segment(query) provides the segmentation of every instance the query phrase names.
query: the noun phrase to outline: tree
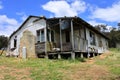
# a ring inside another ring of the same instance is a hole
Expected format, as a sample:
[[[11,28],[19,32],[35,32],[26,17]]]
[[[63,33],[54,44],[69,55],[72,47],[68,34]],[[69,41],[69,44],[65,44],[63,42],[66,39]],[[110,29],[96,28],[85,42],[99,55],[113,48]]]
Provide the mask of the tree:
[[[96,25],[95,28],[101,32],[106,32],[107,28],[107,25],[101,24],[100,25]]]
[[[106,36],[110,38],[109,43],[109,47],[111,47],[116,48],[116,44],[119,43],[120,43],[120,23],[118,23],[118,28],[113,27],[112,26],[110,30],[107,29],[107,25],[102,25],[104,24],[99,25],[96,25],[95,28],[106,35]],[[108,31],[108,32],[107,33],[107,31]]]
[[[118,30],[120,30],[120,23],[118,23]]]
[[[0,49],[5,48],[7,47],[8,43],[8,37],[7,37],[3,35],[1,35],[0,38]]]
[[[119,43],[120,43],[120,30],[118,30],[115,28],[113,28],[109,33],[109,35],[108,35],[110,39],[109,44],[110,47],[112,47],[116,48],[116,44]]]

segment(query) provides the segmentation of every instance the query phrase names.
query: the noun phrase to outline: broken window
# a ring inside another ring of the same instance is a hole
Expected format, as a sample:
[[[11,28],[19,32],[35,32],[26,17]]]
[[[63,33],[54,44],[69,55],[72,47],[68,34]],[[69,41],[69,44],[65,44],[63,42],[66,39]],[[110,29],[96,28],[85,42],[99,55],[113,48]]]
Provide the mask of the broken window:
[[[38,30],[37,33],[37,41],[40,42],[44,42],[45,40],[45,36],[44,29],[40,30]],[[54,42],[54,31],[48,29],[47,32],[47,41]]]
[[[96,45],[95,38],[95,34],[94,33],[90,31],[90,44],[92,45]]]
[[[37,41],[40,42],[44,42],[45,40],[44,33],[44,29],[40,30],[38,30],[37,33]]]

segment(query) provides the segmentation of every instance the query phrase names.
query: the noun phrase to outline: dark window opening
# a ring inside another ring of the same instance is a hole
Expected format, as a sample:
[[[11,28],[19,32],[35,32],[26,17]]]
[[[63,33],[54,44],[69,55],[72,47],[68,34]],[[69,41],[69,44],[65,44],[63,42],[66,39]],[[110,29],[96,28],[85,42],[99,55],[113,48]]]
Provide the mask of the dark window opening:
[[[14,39],[14,48],[16,48],[17,44],[17,39]]]
[[[51,31],[51,41],[54,42],[54,31]]]
[[[50,41],[50,30],[48,28],[47,33],[47,40]]]
[[[96,45],[95,38],[95,34],[94,33],[90,31],[90,44],[92,45]]]
[[[65,33],[66,38],[66,42],[70,42],[70,33],[71,32],[67,31]]]

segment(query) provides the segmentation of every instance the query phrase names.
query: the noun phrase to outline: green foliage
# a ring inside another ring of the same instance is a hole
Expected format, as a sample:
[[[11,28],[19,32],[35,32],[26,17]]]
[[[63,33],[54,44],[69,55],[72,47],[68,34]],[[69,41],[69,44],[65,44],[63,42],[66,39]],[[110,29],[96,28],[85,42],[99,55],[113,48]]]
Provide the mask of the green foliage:
[[[104,32],[108,29],[107,28],[106,29],[107,25],[102,24],[100,25],[96,25],[95,27],[98,31],[103,32]]]
[[[3,35],[1,35],[0,38],[0,49],[7,47],[8,41],[8,37],[7,37]]]
[[[110,38],[109,44],[111,48],[112,47],[115,48],[117,43],[120,43],[120,30],[111,30],[111,31],[108,35]]]
[[[85,58],[77,58],[75,59],[81,62],[86,62]]]

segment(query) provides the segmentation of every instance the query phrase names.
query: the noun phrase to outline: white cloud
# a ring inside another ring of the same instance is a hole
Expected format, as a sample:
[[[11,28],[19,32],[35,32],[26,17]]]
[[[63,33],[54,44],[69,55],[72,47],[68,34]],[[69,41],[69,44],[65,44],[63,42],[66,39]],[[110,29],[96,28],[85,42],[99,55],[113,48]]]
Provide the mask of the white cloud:
[[[85,11],[87,7],[85,2],[78,0],[74,1],[71,5],[71,9],[72,7],[73,11],[80,12],[84,12]]]
[[[87,6],[85,2],[81,0],[76,0],[72,1],[72,0],[68,3],[67,1],[63,0],[59,1],[50,1],[47,3],[43,5],[42,6],[43,9],[48,11],[54,14],[54,16],[58,17],[63,16],[76,16],[81,13],[85,11]]]
[[[5,15],[0,15],[0,35],[3,35],[10,36],[12,32],[16,30],[19,26],[19,23],[17,22],[18,21],[12,18],[10,18]]]
[[[92,21],[88,21],[88,23],[94,26],[97,25],[102,24],[106,24],[104,23],[97,22],[94,20],[90,20]]]
[[[28,16],[24,13],[26,12],[17,12],[16,14],[20,16],[21,16],[21,20],[24,21],[26,20]]]
[[[101,8],[96,8],[92,13],[92,14],[91,18],[96,19],[97,18],[105,21],[112,22],[116,22],[120,21],[120,1],[116,3],[114,3],[111,7]]]

